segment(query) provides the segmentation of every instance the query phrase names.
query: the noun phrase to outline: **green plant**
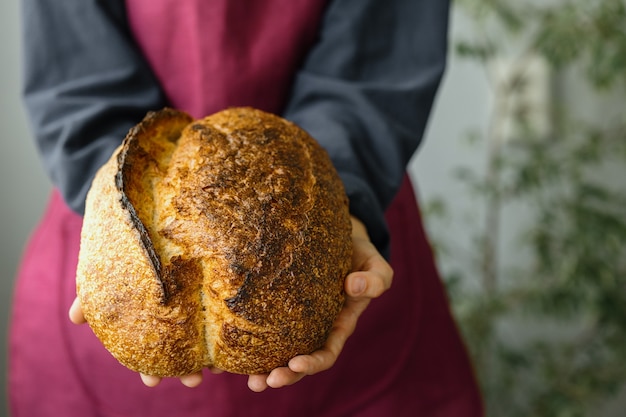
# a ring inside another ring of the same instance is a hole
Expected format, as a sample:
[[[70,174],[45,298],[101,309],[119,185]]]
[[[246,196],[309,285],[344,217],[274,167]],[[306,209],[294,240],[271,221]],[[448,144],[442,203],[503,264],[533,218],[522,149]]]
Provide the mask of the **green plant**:
[[[461,166],[456,176],[478,200],[484,220],[476,232],[474,261],[459,266],[445,277],[452,304],[474,360],[490,416],[595,416],[593,409],[616,394],[626,381],[626,180],[626,6],[623,0],[556,0],[547,2],[492,0],[457,0],[455,6],[475,23],[475,37],[455,41],[457,55],[482,64],[492,87],[493,109],[486,131],[473,134],[475,143],[487,152],[485,173]],[[550,129],[538,128],[531,117],[534,110],[518,103],[524,92],[524,67],[531,57],[538,57],[560,76],[556,81],[555,97],[550,112]],[[514,268],[501,266],[501,217],[516,206],[530,207],[531,216],[520,227],[519,244],[530,256]],[[558,82],[568,70],[581,74],[576,82],[587,84],[595,101],[610,108],[600,119],[580,120],[567,99],[566,85]],[[437,237],[437,221],[457,215],[446,200],[434,199],[426,209],[427,219],[442,264],[456,253],[452,243]],[[495,60],[504,57],[522,71],[504,81],[492,72]],[[464,283],[469,275],[480,276],[479,288],[468,288]],[[510,340],[511,328],[516,329],[516,340]],[[618,96],[616,106],[604,105]]]

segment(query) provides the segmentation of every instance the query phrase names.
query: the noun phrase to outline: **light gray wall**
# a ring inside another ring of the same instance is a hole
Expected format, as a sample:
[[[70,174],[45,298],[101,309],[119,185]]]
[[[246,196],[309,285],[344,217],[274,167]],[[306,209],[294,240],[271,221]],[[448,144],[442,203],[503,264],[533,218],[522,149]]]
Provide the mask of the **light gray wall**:
[[[458,213],[470,213],[480,216],[480,211],[477,207],[478,200],[474,200],[467,192],[467,187],[454,178],[453,172],[457,167],[466,166],[477,172],[483,172],[486,162],[486,155],[483,149],[464,141],[471,129],[485,130],[490,111],[489,94],[489,86],[483,69],[475,63],[457,58],[451,49],[449,55],[447,69],[435,103],[426,134],[418,151],[409,165],[409,170],[419,198],[423,206],[435,198],[443,198],[448,205],[453,201],[454,216],[444,230],[438,229],[436,235],[442,240],[448,242],[456,242],[459,248],[469,249],[473,243],[469,232],[477,230],[466,225],[482,222],[482,218],[460,218]],[[458,13],[452,13],[450,42],[471,31],[471,25]],[[457,265],[466,265],[468,261],[464,256],[464,251],[446,259],[447,263],[439,266],[445,271],[453,270]]]
[[[49,183],[43,173],[32,142],[30,138],[20,96],[20,44],[19,21],[19,1],[0,1],[0,48],[2,59],[0,66],[0,130],[2,149],[0,153],[0,314],[0,358],[0,371],[2,378],[0,385],[0,416],[7,416],[6,383],[7,321],[15,272],[25,242],[41,213],[49,190]]]
[[[485,131],[491,108],[489,85],[483,69],[479,65],[458,58],[451,52],[447,72],[437,98],[432,116],[422,145],[410,164],[409,171],[416,187],[419,198],[423,204],[435,198],[443,198],[453,209],[455,217],[444,229],[431,230],[433,236],[437,235],[447,242],[454,241],[461,250],[454,252],[454,257],[448,256],[438,266],[443,272],[450,270],[459,264],[467,266],[468,260],[463,248],[468,249],[476,243],[470,239],[472,234],[483,221],[481,210],[483,203],[473,198],[466,188],[452,174],[458,166],[466,166],[478,173],[484,173],[486,149],[480,146],[470,146],[464,139],[473,128]],[[624,99],[622,88],[609,99],[594,100],[593,92],[580,83],[580,75],[571,70],[560,75],[561,88],[566,96],[561,98],[570,105],[572,112],[584,120],[600,120],[604,117],[610,117],[623,108]],[[528,209],[508,207],[501,220],[500,270],[513,265],[520,265],[528,254],[521,253],[516,237],[523,222],[532,221]],[[626,408],[626,386],[619,396],[608,403],[599,406],[597,410],[590,411],[594,417],[622,417]],[[459,13],[455,10],[452,14],[451,41],[472,33],[472,25]],[[458,214],[467,212],[477,213],[477,217],[463,217]],[[623,176],[623,167],[619,167],[620,176],[607,177],[619,181]],[[511,334],[523,333],[524,329],[510,329]],[[480,284],[476,281],[463,283],[474,287]],[[439,223],[432,223],[437,227],[441,227]],[[469,281],[473,278],[465,276]]]

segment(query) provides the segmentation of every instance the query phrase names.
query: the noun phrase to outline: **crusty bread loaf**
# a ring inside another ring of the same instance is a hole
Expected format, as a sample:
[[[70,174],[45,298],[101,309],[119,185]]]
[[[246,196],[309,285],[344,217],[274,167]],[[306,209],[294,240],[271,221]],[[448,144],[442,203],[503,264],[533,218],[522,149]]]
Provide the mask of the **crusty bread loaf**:
[[[204,367],[216,367],[233,373],[258,374],[286,364],[294,355],[310,353],[322,346],[344,301],[343,283],[351,265],[351,231],[347,198],[341,182],[325,151],[305,131],[280,117],[250,108],[231,108],[197,121],[181,111],[166,109],[148,114],[144,120],[131,130],[120,147],[96,175],[87,198],[77,273],[77,291],[87,322],[107,349],[124,365],[133,370],[155,376],[176,376],[195,372]]]

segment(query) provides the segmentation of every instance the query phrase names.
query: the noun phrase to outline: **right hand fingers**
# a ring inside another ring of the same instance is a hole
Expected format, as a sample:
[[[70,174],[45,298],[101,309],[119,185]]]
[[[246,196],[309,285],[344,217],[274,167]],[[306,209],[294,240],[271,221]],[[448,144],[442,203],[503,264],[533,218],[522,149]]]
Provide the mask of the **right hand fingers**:
[[[186,386],[192,388],[197,386],[201,384],[202,380],[202,373],[200,372],[199,372],[179,377],[181,383]],[[155,387],[160,383],[162,379],[161,377],[142,374],[140,374],[141,379],[145,386],[151,387]]]
[[[86,320],[83,314],[82,308],[81,308],[79,299],[76,297],[73,302],[69,310],[69,319],[75,324],[82,324],[86,323]]]
[[[84,324],[86,321],[78,298],[76,296],[69,310],[69,319],[75,324]],[[197,372],[192,374],[182,376],[179,378],[182,384],[188,387],[197,387],[202,381],[202,372]],[[153,387],[159,384],[162,378],[155,376],[140,374],[141,379],[144,384],[149,387]],[[214,368],[210,371],[217,374],[222,372],[220,369]]]

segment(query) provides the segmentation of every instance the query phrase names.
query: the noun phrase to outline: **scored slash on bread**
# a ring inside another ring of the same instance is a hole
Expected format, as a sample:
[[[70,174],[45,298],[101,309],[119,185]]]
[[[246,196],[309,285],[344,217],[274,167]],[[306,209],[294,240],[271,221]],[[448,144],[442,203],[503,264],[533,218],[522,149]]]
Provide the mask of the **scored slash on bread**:
[[[133,129],[95,177],[87,198],[77,273],[77,292],[87,321],[100,341],[122,364],[135,371],[157,376],[175,376],[193,373],[205,367],[216,367],[233,373],[258,374],[286,364],[291,357],[321,348],[344,301],[343,282],[351,267],[351,229],[347,198],[342,184],[326,152],[303,129],[277,116],[250,108],[230,108],[196,121],[181,110],[166,109],[150,113]]]

